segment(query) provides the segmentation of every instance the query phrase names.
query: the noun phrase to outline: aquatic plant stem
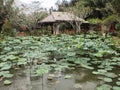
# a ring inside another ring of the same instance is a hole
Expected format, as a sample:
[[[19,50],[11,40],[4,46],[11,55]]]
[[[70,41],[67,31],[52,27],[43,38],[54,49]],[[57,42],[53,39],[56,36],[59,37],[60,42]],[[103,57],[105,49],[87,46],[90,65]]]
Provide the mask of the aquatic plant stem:
[[[44,86],[43,79],[44,75],[42,73],[42,90],[44,90]]]

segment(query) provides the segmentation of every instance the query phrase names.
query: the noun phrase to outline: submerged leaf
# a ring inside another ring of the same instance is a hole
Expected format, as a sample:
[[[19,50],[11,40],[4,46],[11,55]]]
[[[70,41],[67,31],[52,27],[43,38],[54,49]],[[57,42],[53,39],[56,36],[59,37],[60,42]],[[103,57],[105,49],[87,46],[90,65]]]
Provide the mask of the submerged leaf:
[[[63,78],[67,79],[71,78],[71,75],[67,75]]]
[[[9,80],[5,80],[4,83],[4,85],[9,85],[13,83]]]

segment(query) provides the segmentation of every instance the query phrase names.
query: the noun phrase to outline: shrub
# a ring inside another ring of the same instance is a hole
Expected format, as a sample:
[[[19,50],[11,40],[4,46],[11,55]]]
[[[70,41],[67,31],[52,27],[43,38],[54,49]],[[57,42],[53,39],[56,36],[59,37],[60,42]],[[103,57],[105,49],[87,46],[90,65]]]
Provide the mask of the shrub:
[[[91,24],[97,24],[101,23],[101,20],[97,18],[92,18],[94,19],[90,19],[87,21]]]
[[[115,15],[110,15],[112,16],[108,16],[108,17],[104,19],[102,23],[107,26],[111,25],[111,23],[116,22],[117,22],[116,18],[117,20],[117,16]]]
[[[120,23],[117,23],[115,27],[117,29],[115,30],[120,30]]]
[[[5,35],[13,36],[14,35],[12,26],[8,19],[6,19],[5,18],[4,23],[2,27],[2,33]]]

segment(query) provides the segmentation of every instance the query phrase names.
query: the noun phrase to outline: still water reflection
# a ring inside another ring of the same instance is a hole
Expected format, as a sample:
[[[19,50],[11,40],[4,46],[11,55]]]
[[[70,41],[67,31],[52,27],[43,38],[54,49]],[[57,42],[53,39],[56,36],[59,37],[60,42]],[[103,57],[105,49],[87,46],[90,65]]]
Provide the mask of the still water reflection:
[[[0,90],[96,90],[96,86],[100,85],[101,84],[103,83],[97,79],[97,76],[93,75],[91,70],[89,70],[82,68],[77,68],[73,70],[65,70],[62,72],[49,72],[51,73],[43,75],[43,77],[31,77],[30,74],[26,74],[23,70],[18,70],[20,71],[16,72],[15,77],[11,79],[13,81],[12,85],[8,86],[4,86],[1,81],[0,84]],[[52,80],[48,80],[48,78],[49,74],[54,74],[55,76]],[[67,79],[65,79],[66,74],[67,75],[70,75],[71,77]]]

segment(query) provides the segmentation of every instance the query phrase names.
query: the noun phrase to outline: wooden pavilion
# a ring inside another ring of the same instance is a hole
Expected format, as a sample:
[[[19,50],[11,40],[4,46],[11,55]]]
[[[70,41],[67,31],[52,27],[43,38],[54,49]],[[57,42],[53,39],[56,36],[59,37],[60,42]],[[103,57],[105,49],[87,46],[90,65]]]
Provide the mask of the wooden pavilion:
[[[79,26],[80,25],[83,23],[89,23],[83,19],[76,16],[70,13],[66,12],[51,12],[50,15],[47,16],[47,17],[40,21],[38,21],[38,25],[45,26],[50,25],[51,26],[52,34],[59,34],[60,32],[59,33],[59,28],[61,23],[72,23],[77,22]]]

